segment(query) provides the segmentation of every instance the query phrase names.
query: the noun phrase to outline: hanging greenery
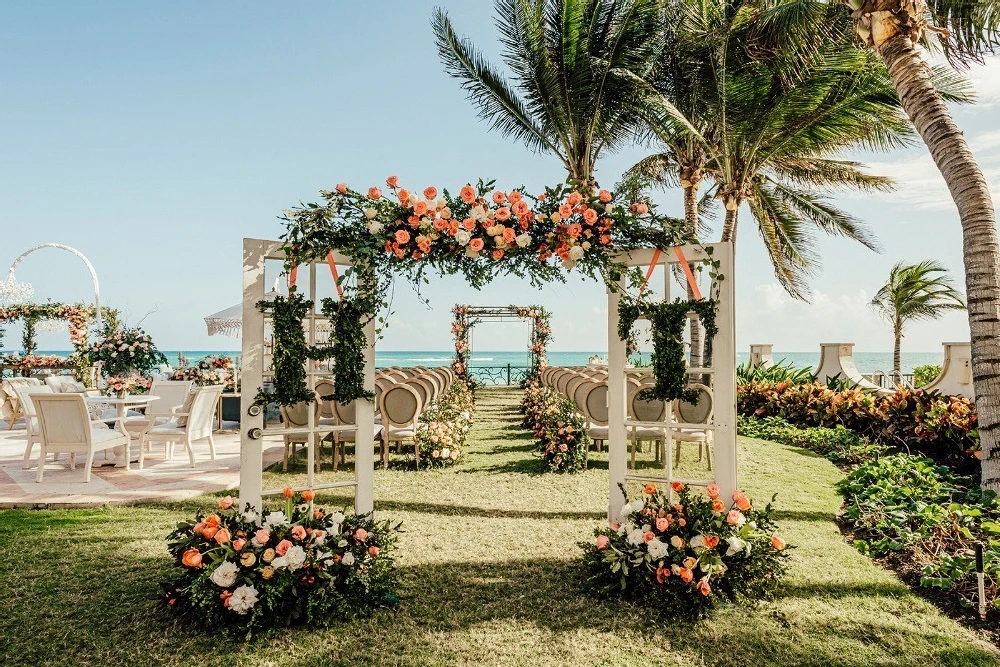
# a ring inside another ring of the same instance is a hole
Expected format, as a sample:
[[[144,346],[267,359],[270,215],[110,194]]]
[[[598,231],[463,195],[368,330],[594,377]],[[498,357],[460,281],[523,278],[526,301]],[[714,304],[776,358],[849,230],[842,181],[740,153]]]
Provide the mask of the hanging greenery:
[[[260,301],[255,305],[263,313],[270,311],[274,338],[272,357],[274,388],[271,393],[260,388],[254,402],[262,406],[272,402],[285,406],[313,402],[315,395],[308,389],[306,361],[311,360],[323,360],[332,356],[332,347],[310,347],[306,342],[303,321],[314,305],[312,301],[293,291],[286,297],[278,295],[271,301]]]
[[[369,305],[362,297],[346,297],[341,299],[325,298],[322,302],[322,312],[329,320],[332,326],[330,345],[334,362],[335,386],[333,397],[336,401],[345,404],[360,398],[374,399],[374,393],[365,389],[365,362],[363,352],[368,347],[364,328],[371,318],[367,311]]]
[[[673,302],[645,303],[638,301],[627,301],[623,299],[619,305],[619,338],[624,341],[631,340],[634,323],[643,316],[651,322],[653,348],[652,367],[656,383],[654,387],[643,390],[640,394],[641,399],[671,401],[678,399],[693,402],[698,400],[698,392],[687,388],[687,366],[683,336],[689,313],[694,313],[700,318],[705,334],[705,357],[710,359],[712,340],[718,330],[715,321],[718,303],[715,299],[683,300],[678,299]]]

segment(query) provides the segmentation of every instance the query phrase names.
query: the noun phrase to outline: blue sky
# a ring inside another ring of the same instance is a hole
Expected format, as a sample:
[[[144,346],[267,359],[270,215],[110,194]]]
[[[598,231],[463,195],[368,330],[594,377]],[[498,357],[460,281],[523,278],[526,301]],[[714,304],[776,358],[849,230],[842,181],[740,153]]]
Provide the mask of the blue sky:
[[[458,28],[492,55],[498,50],[492,29],[492,2],[465,0],[379,2],[58,2],[7,0],[0,8],[0,152],[0,272],[26,248],[44,242],[66,243],[84,252],[98,269],[104,302],[123,310],[129,323],[141,322],[163,349],[234,349],[238,341],[206,335],[201,317],[240,301],[242,237],[277,238],[281,211],[342,180],[364,188],[395,174],[409,187],[456,187],[480,177],[496,178],[499,186],[539,188],[565,178],[559,162],[551,156],[539,156],[487,130],[460,89],[439,65],[428,22],[435,3],[446,6]],[[816,298],[810,305],[793,302],[778,288],[760,241],[744,211],[737,253],[737,333],[739,350],[754,342],[773,342],[779,350],[814,350],[824,341],[854,341],[865,352],[891,349],[890,333],[865,305],[895,261],[938,258],[961,280],[961,232],[946,190],[922,146],[906,151],[861,157],[880,173],[898,178],[900,186],[894,194],[838,198],[839,204],[869,222],[885,249],[880,256],[841,239],[823,239],[824,269],[812,283]],[[539,302],[554,311],[554,350],[605,349],[605,302],[603,286],[576,280],[538,290],[513,279],[498,280],[480,294],[451,277],[436,280],[425,290],[434,308],[425,310],[403,285],[397,289],[393,318],[381,346],[387,349],[443,349],[449,346],[450,307],[456,302],[486,305]],[[992,123],[1000,97],[1000,61],[972,71],[980,103],[955,111],[994,189],[1000,182],[1000,132]],[[26,258],[16,275],[36,286],[36,300],[71,301],[92,299],[89,276],[81,263],[66,253],[45,249]],[[909,351],[937,351],[942,341],[968,340],[968,327],[961,312],[915,327],[903,343]],[[476,349],[523,349],[525,326],[496,325],[476,331]],[[604,157],[597,170],[602,184],[611,185],[644,151],[635,149]],[[41,348],[68,348],[66,332],[42,335]],[[679,190],[656,195],[667,211],[680,212]],[[15,343],[20,334],[12,326],[6,343]]]

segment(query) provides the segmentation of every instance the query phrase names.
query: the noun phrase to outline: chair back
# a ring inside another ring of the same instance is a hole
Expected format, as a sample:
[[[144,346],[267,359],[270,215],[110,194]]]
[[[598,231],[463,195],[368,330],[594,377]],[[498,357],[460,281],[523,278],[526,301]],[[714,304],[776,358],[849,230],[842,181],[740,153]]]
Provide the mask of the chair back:
[[[703,384],[691,384],[688,388],[694,390],[698,393],[697,400],[693,402],[682,400],[675,401],[675,412],[679,421],[683,423],[696,424],[706,424],[710,422],[713,412],[713,395],[711,389]]]
[[[322,418],[331,418],[335,417],[335,411],[332,399],[324,399],[325,396],[333,396],[335,389],[334,380],[327,378],[323,378],[316,381],[315,389],[318,405],[318,415]]]
[[[224,387],[220,385],[199,387],[191,404],[190,416],[188,417],[187,430],[191,439],[198,439],[207,437],[212,434],[212,425],[215,409]]]
[[[641,392],[649,387],[644,387],[634,390],[629,399],[629,404],[633,416],[636,420],[646,422],[662,422],[666,414],[666,403],[662,400],[656,399],[650,400],[639,398]]]
[[[609,419],[608,396],[608,387],[606,383],[597,383],[591,385],[585,396],[584,403],[586,409],[586,413],[594,424],[604,426],[608,424]]]
[[[416,390],[421,399],[421,404],[428,407],[435,398],[435,393],[434,386],[422,376],[418,377],[412,378],[407,383]]]
[[[149,403],[144,413],[148,416],[172,416],[174,408],[182,407],[192,387],[192,381],[184,380],[153,380],[148,394],[159,397]]]
[[[346,425],[352,425],[356,424],[356,400],[348,403],[333,402],[332,404],[338,423]]]
[[[408,384],[397,384],[385,390],[381,397],[381,412],[383,420],[390,426],[407,426],[415,424],[417,418],[421,410],[422,405],[420,397],[416,390]]]
[[[32,400],[32,395],[45,394],[54,394],[52,388],[46,385],[23,385],[14,387],[19,402],[21,406],[21,411],[26,423],[26,427],[31,433],[36,434],[40,433],[37,418],[37,413]]]
[[[61,452],[87,450],[90,444],[91,436],[90,417],[85,400],[82,394],[39,393],[32,397],[40,427],[43,441],[48,452]]]

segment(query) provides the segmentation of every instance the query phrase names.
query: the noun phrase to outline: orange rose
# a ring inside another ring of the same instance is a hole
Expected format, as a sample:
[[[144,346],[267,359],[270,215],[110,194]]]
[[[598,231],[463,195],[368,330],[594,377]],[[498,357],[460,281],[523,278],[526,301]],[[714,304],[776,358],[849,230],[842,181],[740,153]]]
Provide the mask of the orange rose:
[[[193,534],[197,536],[201,536],[204,528],[205,528],[205,522],[198,522],[192,529]]]
[[[571,206],[576,206],[582,202],[582,197],[579,192],[574,192],[569,195],[567,199],[567,203]]]
[[[684,583],[690,583],[693,579],[693,572],[687,568],[683,567],[680,570],[679,575]]]
[[[648,543],[655,539],[655,534],[651,531],[646,531],[643,535],[643,539],[645,543]]]
[[[377,557],[380,551],[379,547],[373,545],[369,547],[368,552],[371,557]]]
[[[238,538],[232,542],[232,546],[234,550],[238,552],[242,550],[246,544],[247,539],[243,538]]]
[[[285,555],[289,549],[293,546],[292,542],[286,539],[284,539],[279,542],[275,548],[275,552],[280,556]]]
[[[711,593],[711,589],[707,580],[707,578],[703,578],[696,584],[696,588],[702,595],[707,597]]]
[[[720,540],[719,536],[711,535],[706,535],[703,539],[703,543],[707,549],[714,549],[718,544]]]
[[[669,568],[663,567],[659,567],[656,571],[656,575],[657,583],[661,585],[665,583],[667,579],[671,576],[671,572]]]
[[[571,237],[576,238],[582,233],[582,226],[578,223],[573,223],[567,226],[567,232]]]
[[[226,510],[230,508],[234,504],[234,500],[231,494],[219,499],[218,503],[221,509]]]
[[[503,230],[502,234],[502,238],[508,243],[513,243],[516,237],[516,233],[513,228],[508,227]]]
[[[469,204],[473,202],[476,197],[476,193],[472,186],[467,184],[461,188],[460,193],[460,197],[465,203]]]
[[[306,502],[311,502],[315,499],[315,494],[313,490],[306,490],[301,493],[302,498]]]
[[[599,200],[603,203],[608,203],[612,200],[612,196],[610,192],[602,189],[599,193]]]
[[[649,481],[644,488],[643,493],[647,495],[652,495],[656,494],[657,490],[655,483]]]
[[[665,531],[669,528],[670,522],[666,517],[661,517],[656,520],[656,529],[661,532]]]
[[[602,245],[609,245],[611,241],[611,237],[607,234],[602,234],[604,235],[601,235],[599,240]]]
[[[476,221],[472,218],[467,218],[462,221],[462,226],[465,230],[470,232],[474,230],[476,226]]]
[[[725,505],[721,499],[716,498],[712,500],[712,509],[717,512],[721,512],[725,510]]]
[[[522,201],[523,198],[521,193],[515,190],[508,194],[508,200],[512,203],[516,203]]]
[[[568,204],[561,204],[558,210],[559,214],[564,218],[568,217],[572,215],[572,207]]]
[[[452,219],[448,224],[448,232],[450,236],[455,236],[460,229],[461,225],[458,220]]]
[[[674,492],[679,493],[685,489],[684,484],[678,481],[672,481],[671,484],[671,488]]]
[[[218,528],[221,524],[221,520],[219,516],[215,514],[212,514],[204,518],[204,525],[210,527]]]
[[[528,204],[523,201],[517,201],[512,204],[512,209],[515,214],[519,216],[525,215],[529,210]]]
[[[427,236],[419,235],[416,240],[417,245],[421,252],[426,253],[430,252],[431,245],[430,240]]]
[[[398,193],[398,197],[402,205],[406,206],[411,194],[408,190],[404,188],[405,189],[400,189]]]
[[[323,510],[316,509],[313,513],[315,519],[322,519],[324,515],[325,514],[321,511]]]
[[[296,525],[291,529],[291,534],[293,538],[299,541],[303,541],[308,536],[304,527],[300,525]]]
[[[439,218],[435,219],[432,225],[435,230],[440,232],[446,229],[450,224],[444,219]]]
[[[285,487],[282,492],[282,494],[285,499],[290,499],[294,497],[294,489],[291,487]]]
[[[202,566],[202,554],[196,549],[192,548],[187,550],[183,553],[181,562],[185,567],[196,568]]]
[[[505,207],[499,207],[495,212],[495,217],[497,220],[504,221],[510,219],[511,215],[510,210]]]
[[[438,193],[435,187],[431,186],[426,188],[423,192],[424,198],[428,200],[433,200],[437,198]]]
[[[498,205],[503,203],[505,201],[506,197],[504,193],[500,191],[495,191],[492,196],[493,202]]]
[[[771,544],[774,549],[778,551],[782,551],[786,548],[787,544],[783,539],[776,535],[771,537]]]
[[[222,528],[215,534],[214,538],[217,543],[221,545],[228,543],[231,539],[231,534],[226,528]]]
[[[377,200],[381,198],[381,193],[379,188],[373,186],[369,188],[368,193],[368,197],[374,200]]]
[[[398,187],[398,177],[395,175],[387,177],[386,182],[387,186],[394,189]]]
[[[202,537],[207,540],[213,539],[219,529],[216,527],[206,526],[202,532]]]
[[[501,260],[505,253],[503,249],[497,249],[493,251],[492,255],[492,259],[495,260]]]
[[[416,215],[421,216],[425,215],[428,211],[428,206],[426,202],[422,201],[418,201],[413,205],[413,210]]]
[[[482,250],[484,246],[484,241],[480,238],[473,238],[469,243],[469,248],[476,252],[478,252]]]
[[[220,593],[220,599],[222,600],[224,607],[228,608],[230,605],[230,599],[234,594],[230,591],[227,590]]]
[[[410,239],[410,233],[405,230],[397,230],[395,233],[395,238],[397,243],[401,245],[408,243]]]
[[[737,508],[744,512],[749,510],[751,508],[751,504],[746,496],[742,496],[735,501]]]
[[[336,189],[338,193],[343,194],[347,194],[348,190],[348,187],[346,183],[340,183],[336,185]]]
[[[583,215],[584,219],[587,223],[592,225],[596,222],[598,218],[598,214],[594,209],[588,208]]]

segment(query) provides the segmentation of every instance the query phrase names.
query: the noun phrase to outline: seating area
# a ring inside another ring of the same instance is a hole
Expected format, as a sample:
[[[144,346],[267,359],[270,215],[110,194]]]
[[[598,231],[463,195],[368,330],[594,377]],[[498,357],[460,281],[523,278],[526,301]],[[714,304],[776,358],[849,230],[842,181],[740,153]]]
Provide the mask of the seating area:
[[[455,380],[455,373],[448,367],[427,368],[422,366],[407,368],[394,366],[377,370],[375,381],[375,430],[378,449],[383,468],[388,468],[390,451],[393,445],[397,454],[403,453],[405,444],[412,445],[415,459],[419,462],[420,451],[415,442],[420,416],[438,400],[448,392]],[[316,380],[314,391],[317,399],[312,405],[314,424],[319,427],[312,443],[307,443],[310,414],[310,406],[305,403],[280,408],[281,427],[267,430],[268,435],[280,429],[284,442],[283,471],[287,471],[290,457],[294,458],[298,447],[310,444],[315,448],[313,460],[317,473],[322,467],[322,442],[330,441],[332,452],[330,460],[333,470],[337,470],[345,461],[347,445],[355,443],[357,430],[355,401],[345,404],[333,400],[336,380],[330,376]]]
[[[642,461],[637,460],[637,453],[642,453],[647,446],[652,447],[653,461],[658,466],[667,467],[668,450],[673,449],[672,467],[676,468],[681,464],[682,444],[697,444],[697,461],[707,463],[708,470],[712,470],[712,430],[700,427],[711,423],[713,412],[713,393],[708,385],[693,382],[688,386],[698,392],[698,401],[674,400],[668,412],[665,401],[644,399],[640,392],[656,384],[650,369],[636,368],[627,371],[626,422],[629,445],[629,463],[632,470],[642,467]],[[601,451],[608,438],[608,373],[605,366],[582,366],[578,367],[546,367],[538,377],[541,384],[574,403],[577,410],[585,419],[589,435],[597,450]]]

